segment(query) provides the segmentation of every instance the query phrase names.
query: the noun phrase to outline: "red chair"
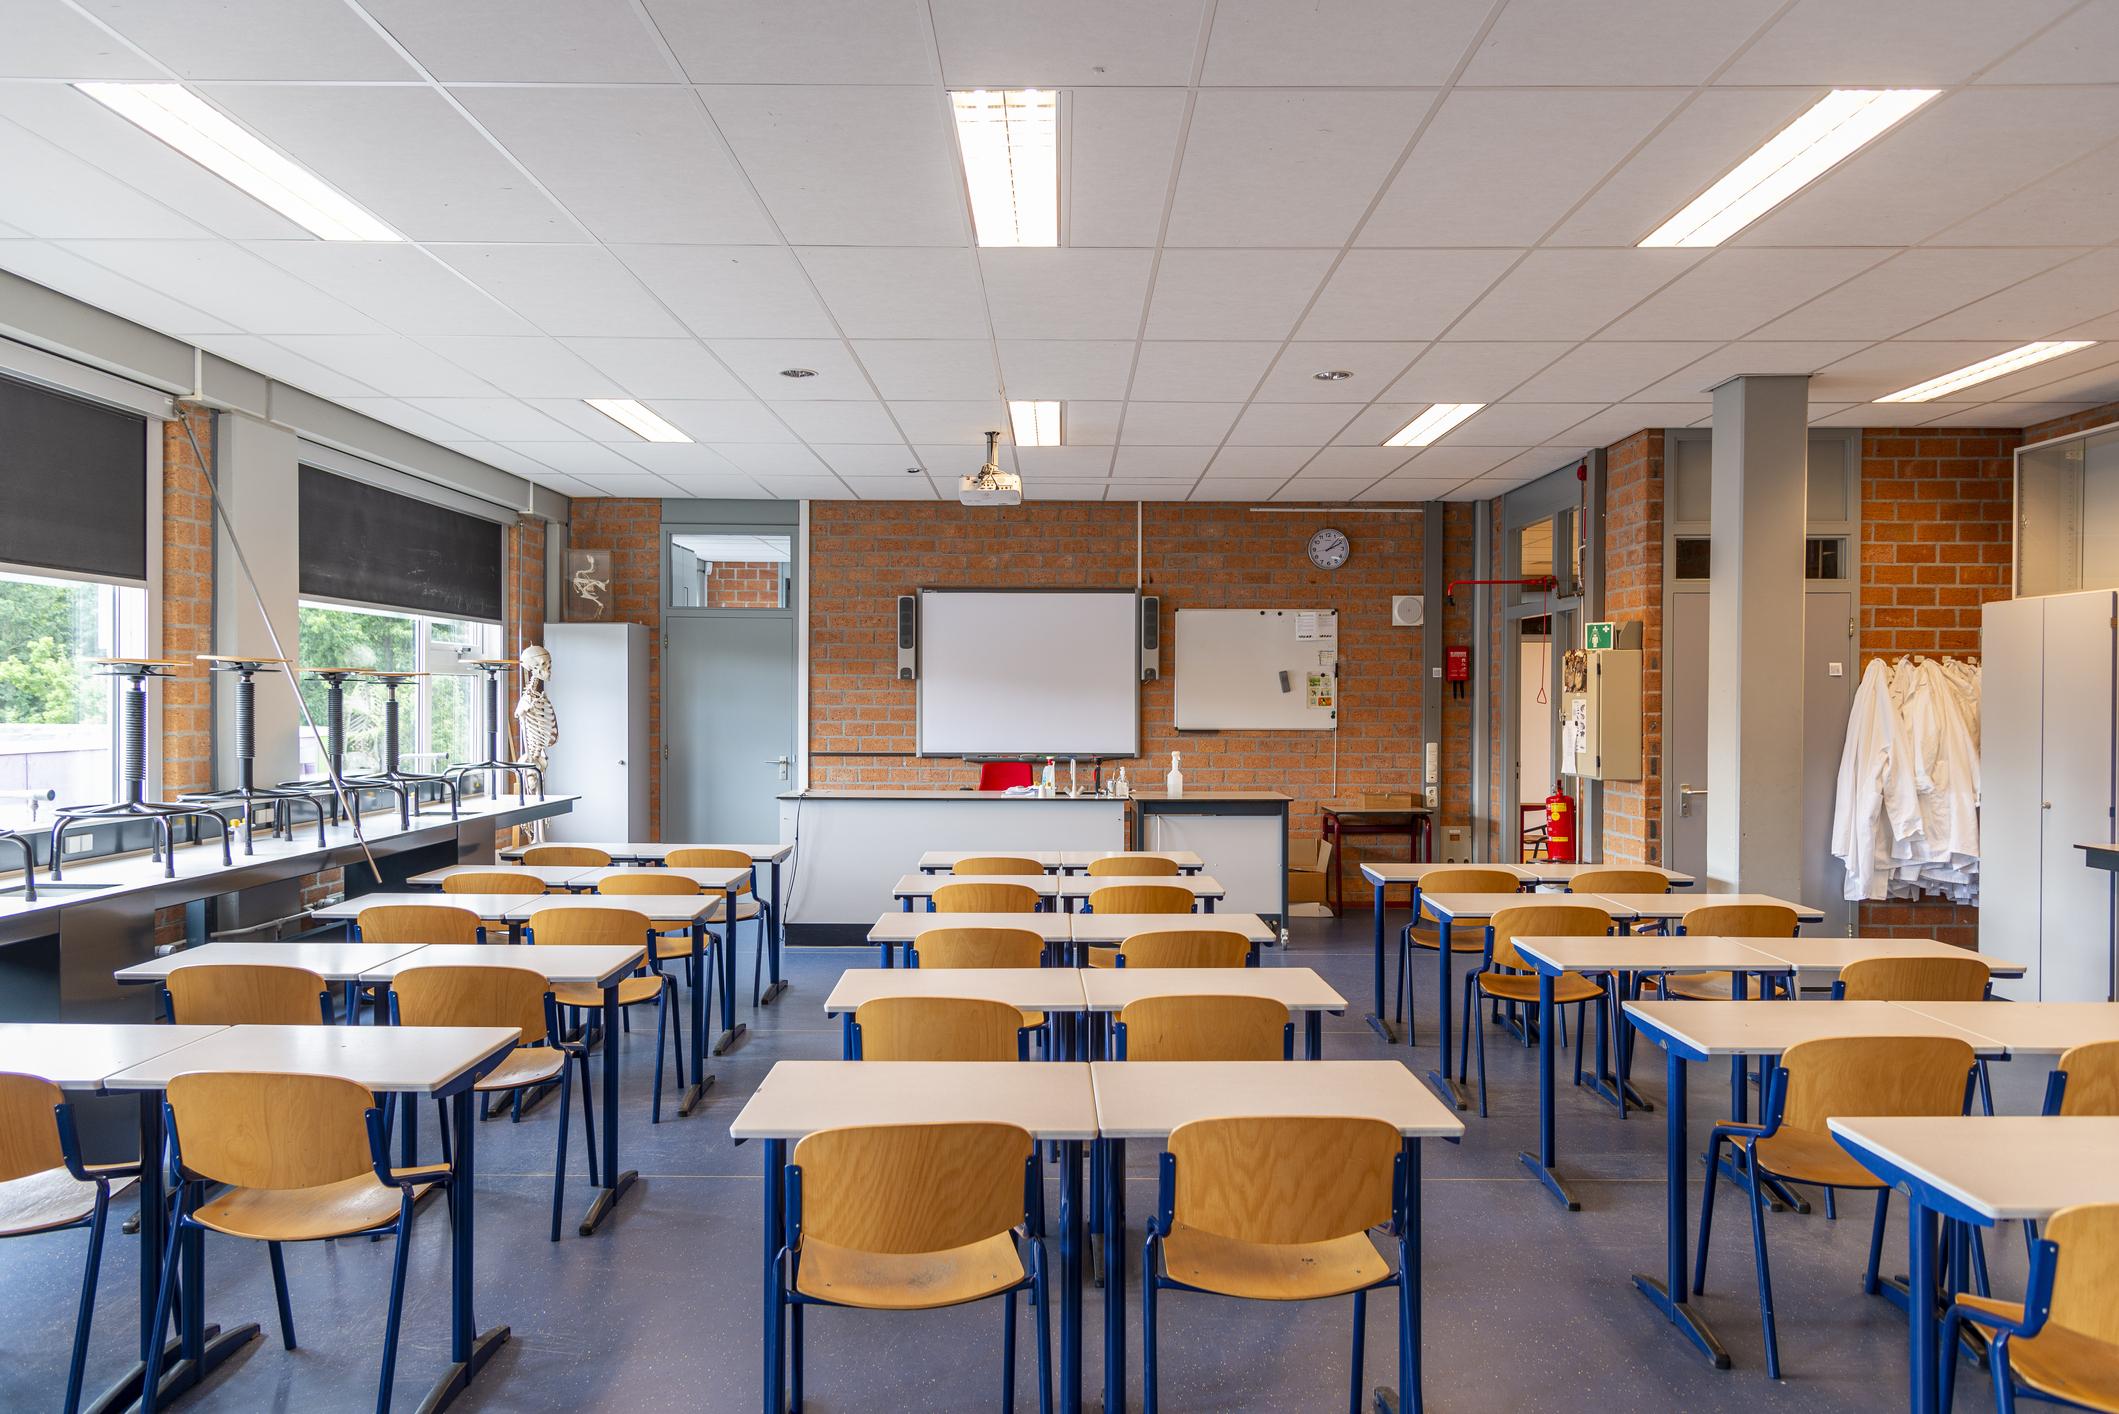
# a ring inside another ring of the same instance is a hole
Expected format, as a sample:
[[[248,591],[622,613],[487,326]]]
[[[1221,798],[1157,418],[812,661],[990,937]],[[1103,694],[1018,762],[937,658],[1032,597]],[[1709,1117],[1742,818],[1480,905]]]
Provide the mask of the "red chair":
[[[978,790],[983,791],[1000,791],[1032,785],[1034,778],[1033,769],[1030,763],[1025,761],[990,761],[982,763]]]

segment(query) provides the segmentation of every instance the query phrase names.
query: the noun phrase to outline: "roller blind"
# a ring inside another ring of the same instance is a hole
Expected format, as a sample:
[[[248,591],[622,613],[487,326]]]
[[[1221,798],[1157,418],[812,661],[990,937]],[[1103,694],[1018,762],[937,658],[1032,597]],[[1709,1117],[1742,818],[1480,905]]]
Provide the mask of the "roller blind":
[[[0,562],[135,582],[146,580],[146,455],[147,419],[11,379],[0,379]]]
[[[299,590],[303,595],[402,610],[443,618],[501,621],[504,601],[504,528],[497,523],[304,465],[299,469]]]

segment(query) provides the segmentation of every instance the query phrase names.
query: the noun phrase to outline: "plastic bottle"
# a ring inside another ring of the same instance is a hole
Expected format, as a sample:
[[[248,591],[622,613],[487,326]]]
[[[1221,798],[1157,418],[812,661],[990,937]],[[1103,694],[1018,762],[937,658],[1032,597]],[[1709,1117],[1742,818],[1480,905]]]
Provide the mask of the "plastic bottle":
[[[1166,796],[1171,799],[1182,798],[1184,787],[1184,776],[1181,769],[1181,753],[1173,751],[1171,755],[1171,765],[1166,777]]]
[[[1056,765],[1053,758],[1048,757],[1042,772],[1040,795],[1048,799],[1056,797]]]
[[[1113,795],[1117,798],[1124,799],[1130,797],[1131,787],[1127,775],[1126,768],[1121,766],[1113,786]]]

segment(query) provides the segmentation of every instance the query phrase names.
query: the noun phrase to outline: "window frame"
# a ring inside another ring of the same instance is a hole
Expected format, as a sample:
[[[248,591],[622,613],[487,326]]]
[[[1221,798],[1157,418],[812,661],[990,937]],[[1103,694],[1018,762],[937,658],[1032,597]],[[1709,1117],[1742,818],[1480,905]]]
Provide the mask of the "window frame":
[[[458,654],[459,661],[474,657],[499,656],[506,626],[496,620],[444,618],[400,608],[298,595],[297,612],[308,609],[411,621],[412,627],[413,662],[404,671],[428,674],[430,679],[413,696],[400,768],[418,774],[434,774],[453,763],[436,758],[434,752],[433,677],[461,678],[472,685],[469,726],[474,754],[466,759],[477,759],[476,743],[480,729],[482,676],[472,671],[437,673],[430,665],[436,624],[468,624],[477,631],[480,639]],[[302,773],[312,775],[322,773],[322,762],[306,759],[316,744],[304,730],[300,744]],[[461,786],[467,796],[484,792],[484,781],[467,776]]]

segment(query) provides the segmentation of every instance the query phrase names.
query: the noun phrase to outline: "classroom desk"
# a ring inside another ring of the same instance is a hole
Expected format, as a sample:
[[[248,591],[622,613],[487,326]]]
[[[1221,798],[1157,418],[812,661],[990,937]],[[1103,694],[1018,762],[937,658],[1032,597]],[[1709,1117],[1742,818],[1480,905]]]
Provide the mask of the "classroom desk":
[[[1836,1141],[1867,1168],[1908,1195],[1909,1292],[1933,1292],[1939,1275],[1934,1262],[1939,1217],[1990,1228],[2005,1220],[2040,1220],[2074,1204],[2112,1201],[2111,1158],[2119,1149],[2119,1117],[1829,1118],[1827,1124]],[[1913,1414],[1935,1414],[1940,1408],[1938,1322],[1909,1318],[1909,1388]]]
[[[1499,867],[1509,867],[1534,884],[1568,883],[1582,873],[1614,869],[1659,874],[1667,880],[1671,889],[1690,888],[1696,885],[1695,877],[1676,870],[1641,864],[1531,861]],[[1471,867],[1497,867],[1483,865]]]
[[[911,966],[910,955],[922,935],[933,930],[961,928],[1008,928],[1036,932],[1047,945],[1067,942],[1071,934],[1071,915],[1055,912],[945,914],[897,911],[881,914],[867,938],[878,945],[878,965],[886,970],[896,965],[896,952],[901,947],[907,955],[905,965]]]
[[[1419,894],[1420,907],[1438,922],[1438,986],[1440,1070],[1429,1073],[1429,1078],[1459,1111],[1470,1105],[1462,1085],[1448,1072],[1452,1024],[1452,932],[1458,922],[1474,922],[1483,926],[1498,911],[1532,902],[1519,893],[1458,893],[1426,894]],[[1571,895],[1567,902],[1603,908],[1623,930],[1635,916],[1632,911],[1605,895]]]
[[[1086,871],[1092,862],[1115,858],[1165,858],[1176,865],[1180,874],[1199,873],[1204,867],[1203,859],[1194,851],[1052,850],[991,849],[987,850],[929,850],[921,854],[916,868],[922,873],[948,873],[962,859],[1000,856],[1032,859],[1048,872],[1071,873]],[[1113,876],[1116,882],[1128,876]]]
[[[1089,946],[1117,946],[1130,936],[1150,932],[1199,930],[1241,932],[1252,945],[1251,959],[1255,964],[1258,947],[1278,940],[1278,931],[1254,913],[1174,914],[1123,914],[1076,912],[1065,916],[1072,921],[1071,937],[1076,965],[1086,966]]]
[[[694,967],[704,968],[709,925],[718,922],[724,926],[720,964],[722,1030],[711,1047],[715,1055],[725,1054],[748,1029],[735,1021],[735,909],[726,905],[734,885],[748,875],[748,870],[729,868],[678,871],[689,875],[701,891],[696,894],[570,894],[519,897],[505,916],[511,924],[532,925],[533,914],[552,907],[589,908],[643,913],[658,927],[684,927],[692,933]],[[696,1044],[704,1023],[704,987],[693,988],[692,1007]]]
[[[1419,915],[1420,880],[1426,875],[1437,870],[1474,867],[1503,869],[1528,882],[1520,866],[1502,865],[1470,865],[1435,862],[1364,862],[1360,867],[1362,876],[1372,887],[1373,925],[1373,986],[1375,1006],[1363,1019],[1387,1044],[1395,1044],[1398,1039],[1394,1023],[1383,1015],[1385,1008],[1386,890],[1393,885],[1409,885],[1412,891],[1411,905],[1416,923]]]
[[[535,878],[549,889],[563,889],[583,886],[575,882],[582,875],[594,872],[586,866],[529,866],[518,864],[474,865],[456,865],[430,870],[408,877],[406,882],[410,887],[441,889],[447,879],[461,875],[501,874]]]
[[[963,859],[1004,857],[1014,859],[1028,859],[1038,864],[1048,873],[1058,873],[1061,867],[1062,850],[1001,849],[997,848],[988,850],[927,850],[920,855],[916,867],[918,872],[931,874],[948,873]]]
[[[1748,940],[1751,945],[1796,968],[1799,985],[1805,974],[1819,974],[1833,979],[1852,961],[1870,958],[1975,958],[1987,965],[1991,975],[2004,978],[2023,976],[2025,964],[1998,959],[1932,939],[1799,937]]]
[[[1197,852],[1189,850],[1066,850],[1059,852],[1059,867],[1063,873],[1086,872],[1093,862],[1112,859],[1159,858],[1176,864],[1180,875],[1197,874],[1204,869],[1204,861]],[[1132,876],[1100,876],[1122,883]],[[1142,882],[1165,876],[1145,876],[1132,881]]]
[[[2005,1046],[2010,1059],[2028,1056],[2057,1057],[2076,1046],[2119,1040],[2119,1004],[2091,1002],[1905,1002],[1896,1004],[1926,1017],[1992,1038]]]
[[[1038,894],[1040,910],[1051,910],[1058,899],[1059,877],[1051,874],[1031,875],[978,875],[974,876],[940,875],[914,873],[901,876],[892,887],[891,896],[899,901],[905,911],[914,911],[916,901],[925,901],[930,906],[935,889],[958,883],[1007,884],[1026,886]]]
[[[854,1014],[866,1002],[888,997],[947,997],[997,1001],[1022,1010],[1046,1013],[1054,1024],[1053,1058],[1073,1056],[1071,1022],[1086,1009],[1081,972],[1068,968],[906,968],[849,969],[843,972],[825,1002],[826,1015],[839,1015],[842,1026],[842,1059],[853,1060]]]
[[[1059,1410],[1072,1414],[1081,1410],[1082,1241],[1081,1162],[1083,1145],[1097,1137],[1096,1103],[1088,1065],[1075,1063],[778,1061],[730,1126],[735,1141],[763,1140],[764,1409],[770,1414],[784,1414],[784,1324],[773,1296],[785,1225],[783,1172],[788,1160],[788,1143],[823,1129],[853,1126],[979,1122],[1012,1124],[1059,1146],[1060,1311]]]
[[[1684,920],[1693,910],[1713,906],[1783,906],[1793,910],[1802,925],[1821,923],[1825,916],[1822,911],[1808,905],[1764,894],[1745,893],[1693,894],[1615,894],[1601,895],[1633,915],[1635,920],[1642,923],[1659,922],[1683,925]]]
[[[208,1037],[223,1027],[152,1024],[33,1023],[0,1025],[0,1071],[38,1076],[66,1090],[104,1092],[107,1077]],[[119,1411],[138,1400],[147,1358],[156,1336],[153,1316],[160,1289],[161,1262],[157,1256],[166,1247],[166,1194],[163,1165],[153,1157],[140,1165],[140,1248],[138,1361],[112,1387],[84,1407]],[[252,1323],[223,1333],[214,1326],[201,1331],[202,1349],[191,1360],[165,1346],[163,1389],[172,1396],[194,1386],[259,1331]],[[140,1154],[159,1157],[163,1152],[163,1113],[159,1095],[144,1091],[138,1096]]]
[[[450,1366],[420,1406],[438,1412],[463,1391],[511,1333],[504,1324],[479,1333],[474,1316],[475,1123],[471,1089],[516,1046],[520,1033],[513,1028],[446,1028],[240,1026],[222,1029],[109,1076],[104,1084],[112,1091],[137,1091],[157,1100],[173,1076],[191,1072],[271,1072],[334,1076],[350,1080],[374,1092],[448,1099],[452,1129],[451,1313]],[[179,1327],[185,1360],[197,1363],[206,1356],[203,1234],[187,1235],[181,1259],[183,1301]]]
[[[1305,1060],[1315,1061],[1321,1057],[1321,1022],[1324,1011],[1342,1011],[1348,1003],[1311,968],[1303,967],[1237,968],[1085,968],[1079,974],[1088,1012],[1115,1015],[1131,1002],[1149,997],[1182,996],[1263,997],[1280,1002],[1291,1012],[1303,1012]]]
[[[419,950],[421,944],[372,944],[360,942],[210,942],[187,948],[116,971],[112,976],[119,985],[163,984],[170,973],[185,967],[203,965],[260,965],[305,968],[329,983],[346,987],[344,1023],[351,1025],[357,1023],[356,984],[365,970],[377,962]]]
[[[1109,887],[1146,886],[1183,888],[1193,895],[1196,909],[1212,915],[1218,901],[1226,896],[1226,889],[1218,880],[1203,873],[1198,874],[1144,878],[1091,876],[1084,874],[1063,874],[1056,879],[1057,893],[1068,912],[1080,912],[1088,909],[1091,896],[1098,890]]]
[[[1728,1354],[1703,1318],[1692,1310],[1687,1300],[1688,1178],[1696,1159],[1687,1142],[1686,1062],[1727,1056],[1739,1068],[1744,1055],[1778,1054],[1801,1041],[1842,1036],[1954,1037],[1968,1041],[1979,1055],[1996,1056],[2006,1053],[2001,1043],[1892,1003],[1857,1001],[1782,1002],[1682,1001],[1627,1002],[1624,1009],[1633,1026],[1666,1052],[1666,1276],[1661,1279],[1636,1272],[1632,1284],[1719,1369],[1729,1368]]]
[[[437,907],[453,908],[472,914],[482,925],[504,923],[508,911],[536,895],[498,894],[446,894],[426,892],[373,892],[345,897],[309,910],[311,919],[346,923],[350,936],[356,928],[359,915],[368,908],[392,906]]]
[[[1420,1138],[1460,1139],[1466,1126],[1396,1061],[1307,1061],[1303,1062],[1099,1062],[1091,1065],[1105,1190],[1098,1196],[1105,1268],[1106,1411],[1125,1409],[1127,1339],[1125,1307],[1124,1143],[1130,1139],[1165,1140],[1174,1129],[1195,1119],[1251,1115],[1375,1117],[1395,1125],[1404,1138],[1407,1177],[1405,1209],[1395,1215],[1408,1235],[1405,1253],[1412,1334],[1401,1355],[1398,1408],[1420,1408]]]

